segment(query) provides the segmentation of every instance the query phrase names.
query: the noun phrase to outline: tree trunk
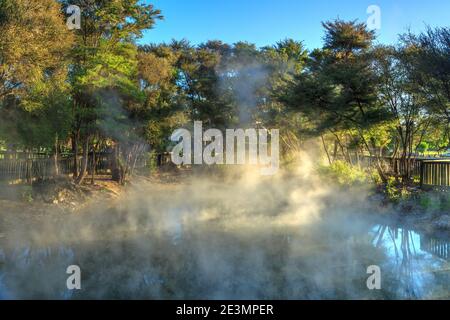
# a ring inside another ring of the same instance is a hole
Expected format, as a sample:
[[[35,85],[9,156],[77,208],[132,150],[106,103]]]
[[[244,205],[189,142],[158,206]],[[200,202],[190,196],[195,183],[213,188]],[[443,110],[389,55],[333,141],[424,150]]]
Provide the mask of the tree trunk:
[[[92,156],[91,173],[91,184],[94,185],[95,183],[96,164],[96,155],[95,148],[93,148]]]
[[[369,153],[369,154],[372,158],[374,156],[376,160],[375,166],[377,171],[380,176],[381,179],[384,184],[387,184],[388,180],[388,178],[385,172],[384,172],[382,164],[379,156],[376,152],[372,152],[375,146],[373,141],[371,141],[372,147],[373,148],[370,147],[368,142],[365,138],[361,130],[358,130],[359,132],[360,137],[363,142],[366,149]]]
[[[72,144],[73,162],[74,160],[73,167],[73,178],[75,181],[78,177],[78,146],[79,134],[78,132],[74,132],[72,135]]]
[[[361,165],[359,152],[358,147],[355,152],[355,153],[357,164],[358,167],[361,168]]]
[[[116,182],[121,183],[122,181],[122,171],[120,165],[120,158],[119,160],[120,154],[120,149],[119,144],[115,144],[112,156],[112,180]]]
[[[329,164],[332,165],[332,161],[331,160],[330,155],[327,148],[323,135],[321,135],[321,138],[324,150],[326,154]]]
[[[337,138],[334,143],[333,159],[333,161],[336,161],[338,149],[338,143]]]
[[[83,149],[83,157],[80,172],[77,179],[76,180],[76,184],[80,185],[83,182],[87,175],[88,162],[89,154],[89,138],[86,138],[83,144],[84,144]]]
[[[55,146],[54,157],[54,165],[55,177],[59,176],[60,172],[59,167],[59,139],[57,134],[56,133],[55,139],[55,143],[54,148]]]

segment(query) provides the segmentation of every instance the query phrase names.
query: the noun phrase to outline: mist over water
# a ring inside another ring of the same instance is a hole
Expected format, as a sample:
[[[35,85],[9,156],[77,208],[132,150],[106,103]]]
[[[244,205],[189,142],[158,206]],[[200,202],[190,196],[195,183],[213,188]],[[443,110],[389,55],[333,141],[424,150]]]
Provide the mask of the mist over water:
[[[53,216],[29,227],[18,221],[17,232],[0,243],[0,298],[117,299],[314,299],[442,298],[449,297],[449,261],[422,250],[421,235],[392,227],[379,226],[370,213],[374,211],[363,189],[341,190],[325,184],[314,175],[311,163],[306,161],[299,165],[297,170],[272,177],[261,177],[258,170],[243,170],[237,177],[194,177],[186,182],[174,185],[164,185],[145,183],[134,185],[116,202],[91,206],[82,214]],[[82,272],[82,291],[69,291],[66,287],[66,270],[69,265],[79,265]],[[367,287],[367,266],[378,265],[382,270],[382,290],[371,291]]]

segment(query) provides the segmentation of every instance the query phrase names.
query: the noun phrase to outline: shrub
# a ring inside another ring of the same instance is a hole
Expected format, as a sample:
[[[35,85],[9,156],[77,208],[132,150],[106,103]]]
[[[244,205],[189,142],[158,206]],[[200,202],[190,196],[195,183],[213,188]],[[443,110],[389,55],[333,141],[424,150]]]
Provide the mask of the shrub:
[[[388,198],[392,201],[397,202],[410,199],[411,194],[405,186],[400,183],[393,177],[389,177],[387,183],[385,187],[385,192]]]
[[[27,186],[22,188],[21,197],[22,201],[31,203],[34,199],[33,198],[33,191],[31,186]]]
[[[318,170],[320,176],[325,179],[332,181],[340,185],[345,186],[352,186],[364,184],[368,183],[370,180],[370,175],[365,171],[357,167],[351,165],[346,162],[342,161],[335,161],[334,163],[328,166],[320,166]]]

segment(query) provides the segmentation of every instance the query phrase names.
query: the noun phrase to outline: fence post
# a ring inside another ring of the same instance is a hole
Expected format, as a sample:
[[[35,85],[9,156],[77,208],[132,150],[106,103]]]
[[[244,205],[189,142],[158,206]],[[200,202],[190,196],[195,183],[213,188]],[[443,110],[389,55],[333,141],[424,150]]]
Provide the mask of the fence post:
[[[32,184],[32,180],[33,176],[32,171],[33,160],[31,159],[27,159],[26,162],[26,179],[28,184]]]
[[[420,160],[420,188],[423,189],[424,181],[424,168],[425,164],[423,160]]]

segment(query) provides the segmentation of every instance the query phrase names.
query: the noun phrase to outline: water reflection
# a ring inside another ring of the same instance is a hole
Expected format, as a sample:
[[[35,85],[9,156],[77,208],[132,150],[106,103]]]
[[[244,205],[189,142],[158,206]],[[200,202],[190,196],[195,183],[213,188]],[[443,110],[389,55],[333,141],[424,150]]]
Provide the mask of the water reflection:
[[[421,237],[420,242],[421,250],[423,250],[448,261],[450,260],[450,244],[447,240],[443,239],[438,239],[430,237],[425,235]]]
[[[449,240],[444,238],[440,239],[425,234],[421,234],[409,229],[396,226],[381,225],[374,228],[374,245],[378,248],[382,247],[390,257],[387,261],[388,263],[386,267],[396,273],[396,282],[398,283],[396,293],[399,298],[410,298],[414,299],[423,298],[449,298],[449,287],[450,283],[449,268]]]

